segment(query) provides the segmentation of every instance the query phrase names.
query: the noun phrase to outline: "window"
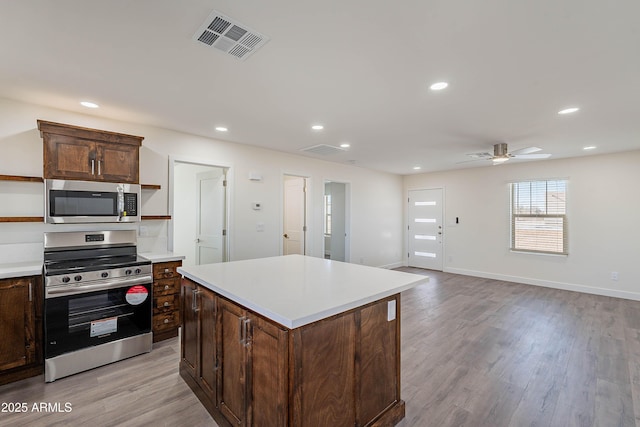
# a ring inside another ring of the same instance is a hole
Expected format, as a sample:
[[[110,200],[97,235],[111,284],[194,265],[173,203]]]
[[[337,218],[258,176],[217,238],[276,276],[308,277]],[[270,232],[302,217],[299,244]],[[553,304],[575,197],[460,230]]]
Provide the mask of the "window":
[[[332,228],[331,219],[331,195],[327,193],[324,197],[325,216],[324,227],[324,234],[328,236],[331,235]]]
[[[566,188],[567,180],[547,180],[545,181],[532,181],[516,182],[511,184],[511,250],[518,251],[557,254],[567,254]]]

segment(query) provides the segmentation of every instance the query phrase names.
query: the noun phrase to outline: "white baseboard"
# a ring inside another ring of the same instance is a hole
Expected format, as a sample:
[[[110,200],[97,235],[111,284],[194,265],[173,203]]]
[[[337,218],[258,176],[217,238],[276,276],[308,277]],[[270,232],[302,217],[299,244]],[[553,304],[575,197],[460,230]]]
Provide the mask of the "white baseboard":
[[[398,268],[401,267],[406,266],[406,264],[400,261],[401,262],[397,262],[390,264],[379,266],[379,268],[390,269]]]
[[[445,268],[443,272],[491,279],[525,284],[564,290],[598,295],[640,301],[640,293],[593,287],[569,283],[551,281],[515,276],[506,275],[480,271],[455,268]]]

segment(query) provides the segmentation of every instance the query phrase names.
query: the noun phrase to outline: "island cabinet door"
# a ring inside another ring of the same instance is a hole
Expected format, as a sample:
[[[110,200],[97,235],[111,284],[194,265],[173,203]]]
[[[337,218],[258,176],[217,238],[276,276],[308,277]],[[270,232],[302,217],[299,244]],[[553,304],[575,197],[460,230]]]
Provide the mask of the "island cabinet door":
[[[199,299],[198,303],[200,347],[199,381],[204,391],[212,402],[216,402],[216,371],[218,366],[216,344],[216,327],[217,297],[213,292],[203,287],[199,287],[197,298]]]
[[[199,377],[198,373],[199,367],[198,361],[199,343],[199,330],[198,332],[199,318],[197,304],[198,285],[187,279],[183,279],[181,289],[182,315],[181,346],[181,353],[182,365],[195,380]]]
[[[217,406],[224,417],[234,426],[245,426],[249,425],[247,418],[248,395],[247,390],[247,366],[249,359],[249,348],[247,344],[247,327],[249,323],[246,310],[224,299],[219,298],[217,318],[218,332],[218,347],[219,363],[217,389]]]

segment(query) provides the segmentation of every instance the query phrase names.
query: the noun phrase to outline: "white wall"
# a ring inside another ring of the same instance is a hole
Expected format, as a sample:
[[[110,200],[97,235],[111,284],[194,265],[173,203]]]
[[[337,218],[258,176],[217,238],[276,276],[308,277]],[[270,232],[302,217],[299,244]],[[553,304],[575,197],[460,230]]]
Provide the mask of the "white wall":
[[[141,184],[162,184],[162,189],[157,191],[143,191],[142,204],[143,215],[164,215],[168,213],[168,156],[229,167],[230,205],[229,237],[230,241],[230,259],[235,260],[279,255],[281,251],[282,221],[282,174],[309,176],[308,254],[322,258],[323,238],[322,220],[324,179],[351,183],[352,205],[351,214],[352,232],[351,261],[376,266],[397,266],[402,264],[403,236],[402,177],[351,166],[302,157],[245,145],[230,143],[139,124],[122,122],[0,99],[0,174],[42,176],[42,142],[36,124],[37,119],[136,135],[145,136],[141,150]],[[0,197],[13,193],[7,199],[13,202],[0,204],[0,215],[42,216],[42,185],[0,181]],[[22,243],[22,235],[31,244],[30,257],[40,252],[43,229],[64,230],[67,226],[47,226],[40,224],[19,224],[1,223],[0,228],[0,257],[11,251],[6,243]],[[144,221],[146,236],[138,237],[141,251],[166,250],[169,221]],[[263,178],[261,182],[249,181],[249,172],[260,172]],[[263,202],[263,209],[255,212],[250,205],[255,201]],[[265,223],[264,232],[256,232],[257,222]],[[14,200],[21,200],[21,206],[15,207]]]
[[[437,173],[405,176],[405,194],[411,189],[444,187],[445,191],[445,210],[444,271],[493,278],[635,299],[640,299],[640,269],[638,265],[640,253],[640,192],[637,187],[640,182],[640,151],[597,156],[518,163]],[[509,251],[509,183],[515,180],[568,178],[567,206],[568,222],[568,256],[555,256],[518,253]],[[611,281],[611,271],[619,271],[619,281]],[[458,216],[460,224],[451,225]]]

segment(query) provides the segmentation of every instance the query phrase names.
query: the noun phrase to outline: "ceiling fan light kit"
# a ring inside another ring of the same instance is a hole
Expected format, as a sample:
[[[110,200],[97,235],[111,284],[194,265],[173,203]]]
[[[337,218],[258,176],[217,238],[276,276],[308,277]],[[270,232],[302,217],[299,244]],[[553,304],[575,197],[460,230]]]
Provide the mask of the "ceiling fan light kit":
[[[466,154],[475,160],[491,160],[494,165],[503,163],[512,158],[526,160],[550,158],[551,154],[541,153],[537,153],[543,149],[536,147],[528,147],[510,152],[508,150],[508,145],[505,143],[498,143],[493,145],[493,155],[488,152]]]

